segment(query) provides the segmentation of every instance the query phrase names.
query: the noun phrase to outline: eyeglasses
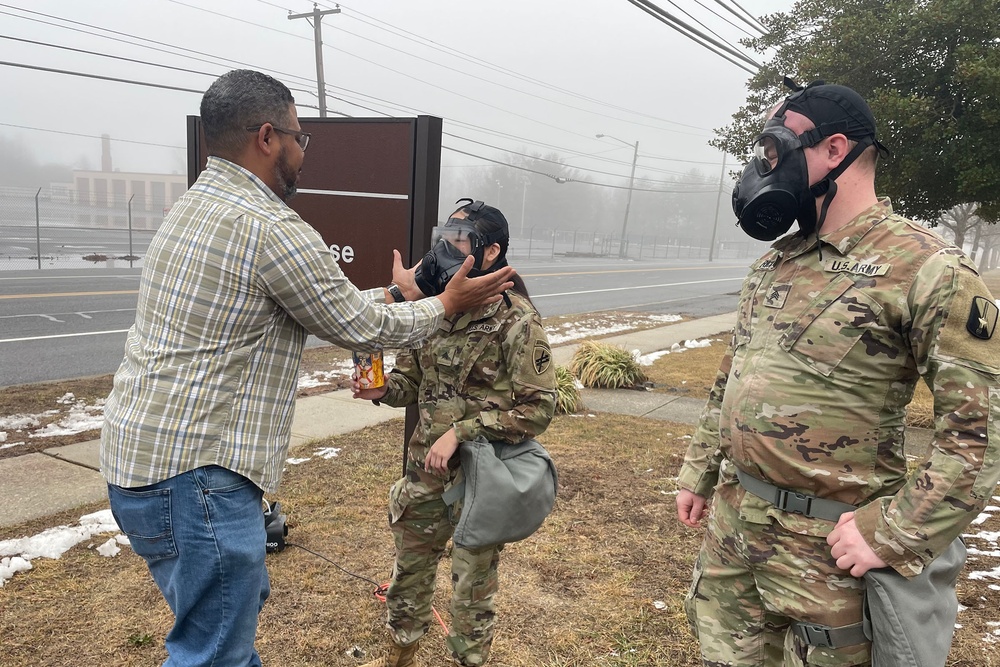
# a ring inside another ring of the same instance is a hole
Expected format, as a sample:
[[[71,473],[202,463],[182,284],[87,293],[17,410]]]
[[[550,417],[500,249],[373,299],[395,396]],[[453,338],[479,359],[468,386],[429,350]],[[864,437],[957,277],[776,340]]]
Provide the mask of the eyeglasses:
[[[266,122],[258,125],[246,127],[246,131],[256,132],[260,130],[264,124],[270,124],[273,130],[277,132],[294,136],[295,140],[302,150],[305,152],[310,141],[311,134],[300,130],[299,131],[285,128],[279,127],[270,122]]]

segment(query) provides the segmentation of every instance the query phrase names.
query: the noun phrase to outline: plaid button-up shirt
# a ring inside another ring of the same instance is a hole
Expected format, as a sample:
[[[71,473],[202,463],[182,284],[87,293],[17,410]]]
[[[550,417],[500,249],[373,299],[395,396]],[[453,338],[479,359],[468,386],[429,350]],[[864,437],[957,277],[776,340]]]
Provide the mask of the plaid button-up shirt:
[[[248,477],[268,493],[276,490],[287,453],[300,358],[308,333],[347,348],[361,351],[417,345],[439,326],[444,308],[437,298],[387,305],[382,290],[359,291],[343,274],[319,234],[287,206],[255,175],[224,159],[210,157],[205,171],[173,208],[150,243],[141,280],[135,322],[128,333],[125,354],[106,405],[101,450],[101,469],[109,483],[124,487],[146,486],[205,465],[216,464]]]

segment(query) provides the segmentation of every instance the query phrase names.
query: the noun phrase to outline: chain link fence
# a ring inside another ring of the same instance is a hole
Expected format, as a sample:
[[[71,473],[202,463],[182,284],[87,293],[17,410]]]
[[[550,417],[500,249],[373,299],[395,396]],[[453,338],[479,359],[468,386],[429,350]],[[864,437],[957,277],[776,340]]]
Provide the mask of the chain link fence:
[[[162,222],[173,202],[163,197],[117,196],[109,193],[95,192],[80,194],[71,189],[47,188],[28,189],[7,187],[0,189],[0,270],[14,270],[60,268],[141,266],[141,261],[152,235]]]
[[[521,239],[514,235],[508,254],[511,258],[550,259],[557,256],[572,257],[617,258],[639,260],[680,258],[691,259],[710,259],[710,241],[700,238],[645,235],[622,238],[612,234],[568,230],[531,228]],[[745,259],[758,257],[768,248],[768,244],[747,240],[723,240],[716,243],[711,259]]]

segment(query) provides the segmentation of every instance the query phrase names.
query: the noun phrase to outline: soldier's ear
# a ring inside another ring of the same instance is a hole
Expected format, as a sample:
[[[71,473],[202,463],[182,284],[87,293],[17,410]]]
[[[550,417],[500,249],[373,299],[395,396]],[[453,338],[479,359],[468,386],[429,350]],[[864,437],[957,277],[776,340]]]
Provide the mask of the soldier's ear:
[[[484,259],[492,264],[495,260],[499,257],[501,250],[499,243],[494,243],[484,249]]]

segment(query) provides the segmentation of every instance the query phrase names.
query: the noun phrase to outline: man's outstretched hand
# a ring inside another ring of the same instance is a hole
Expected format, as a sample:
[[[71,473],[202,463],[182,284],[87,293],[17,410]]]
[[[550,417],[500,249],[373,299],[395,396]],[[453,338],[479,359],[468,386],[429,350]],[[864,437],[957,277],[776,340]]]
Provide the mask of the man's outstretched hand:
[[[508,266],[480,277],[468,278],[468,274],[475,262],[475,258],[469,255],[455,276],[449,280],[443,293],[438,296],[445,308],[446,315],[466,311],[479,306],[495,302],[500,300],[502,292],[512,287],[514,283],[509,280],[515,272],[513,268]]]

